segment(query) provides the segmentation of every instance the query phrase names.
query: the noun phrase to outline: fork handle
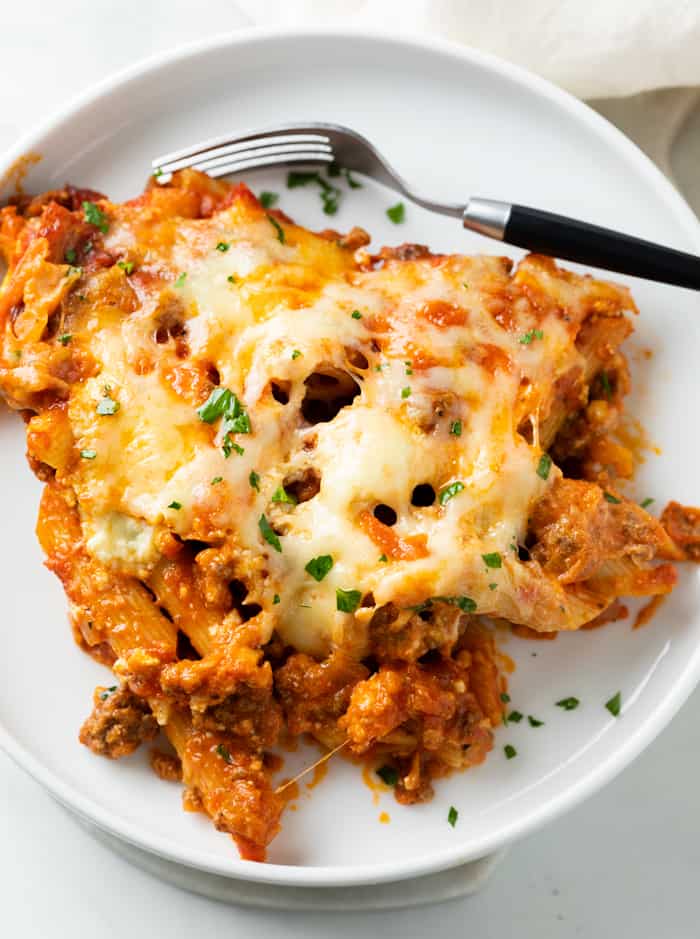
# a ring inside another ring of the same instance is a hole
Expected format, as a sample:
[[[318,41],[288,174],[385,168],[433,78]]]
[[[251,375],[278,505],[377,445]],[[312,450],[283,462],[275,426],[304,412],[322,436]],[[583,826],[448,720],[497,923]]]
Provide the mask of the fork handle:
[[[693,289],[700,290],[700,257],[686,253],[616,231],[564,216],[525,206],[483,199],[470,199],[464,213],[463,221],[465,227],[531,251],[616,272]]]

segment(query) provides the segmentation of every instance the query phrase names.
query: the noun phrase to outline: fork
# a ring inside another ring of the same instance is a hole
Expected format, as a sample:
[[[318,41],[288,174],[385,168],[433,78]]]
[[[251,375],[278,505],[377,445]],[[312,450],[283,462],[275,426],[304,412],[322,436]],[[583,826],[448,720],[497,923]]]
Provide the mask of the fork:
[[[314,123],[290,124],[213,139],[156,158],[152,163],[158,182],[167,182],[176,170],[191,167],[217,177],[268,166],[313,165],[336,164],[344,169],[363,174],[395,190],[411,201],[431,211],[461,219],[464,227],[483,235],[535,252],[595,267],[674,285],[700,290],[700,257],[576,219],[522,205],[471,196],[465,204],[435,202],[411,188],[367,139],[349,128],[334,124]]]

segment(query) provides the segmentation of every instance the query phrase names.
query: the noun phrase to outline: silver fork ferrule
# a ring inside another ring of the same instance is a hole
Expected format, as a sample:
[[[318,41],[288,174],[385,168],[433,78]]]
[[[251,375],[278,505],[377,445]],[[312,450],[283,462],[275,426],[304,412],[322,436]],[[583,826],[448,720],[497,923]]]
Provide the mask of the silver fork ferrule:
[[[463,226],[486,236],[499,240],[503,240],[511,212],[511,204],[490,199],[470,198],[463,214]]]

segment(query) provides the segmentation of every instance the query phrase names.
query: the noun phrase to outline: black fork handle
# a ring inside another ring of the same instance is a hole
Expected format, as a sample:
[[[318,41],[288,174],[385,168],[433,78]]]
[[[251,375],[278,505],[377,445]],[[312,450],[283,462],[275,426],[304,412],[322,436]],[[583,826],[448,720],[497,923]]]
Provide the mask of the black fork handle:
[[[693,289],[700,290],[700,257],[609,229],[564,216],[521,205],[504,203],[481,199],[471,199],[464,213],[464,226],[527,250],[616,272]]]

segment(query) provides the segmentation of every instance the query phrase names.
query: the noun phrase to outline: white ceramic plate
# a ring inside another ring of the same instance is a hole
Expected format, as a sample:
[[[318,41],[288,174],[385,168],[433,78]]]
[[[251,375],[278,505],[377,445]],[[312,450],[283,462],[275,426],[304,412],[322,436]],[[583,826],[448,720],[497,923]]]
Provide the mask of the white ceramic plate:
[[[0,415],[0,490],[4,494],[3,537],[0,541],[3,655],[0,689],[0,743],[64,803],[112,833],[170,859],[232,877],[305,886],[375,883],[440,870],[495,850],[582,800],[630,762],[670,719],[693,688],[700,673],[700,581],[697,570],[684,570],[681,584],[649,627],[633,632],[629,621],[544,644],[507,639],[503,648],[518,664],[511,681],[512,706],[547,723],[535,730],[526,722],[497,731],[494,751],[482,767],[440,783],[431,804],[402,809],[385,793],[376,806],[356,767],[335,759],[324,783],[298,800],[298,811],[286,813],[283,834],[273,843],[268,866],[240,862],[231,841],[202,817],[181,812],[179,787],[156,779],[141,754],[115,764],[95,757],[77,743],[77,729],[89,709],[92,688],[106,673],[72,645],[62,590],[45,569],[33,532],[39,488],[25,465],[22,421],[2,411]],[[700,250],[699,224],[675,190],[629,141],[585,106],[529,74],[484,55],[447,44],[321,31],[298,33],[248,32],[208,41],[146,63],[98,87],[19,146],[5,164],[30,149],[43,155],[25,183],[30,191],[73,181],[123,199],[141,191],[152,155],[233,130],[293,120],[327,120],[348,124],[370,137],[408,179],[449,202],[475,194],[524,202],[625,229],[688,250]],[[700,342],[698,295],[664,286],[632,282],[641,313],[632,345],[636,391],[631,405],[663,452],[646,460],[635,485],[638,495],[699,503],[696,395]],[[348,195],[332,226],[345,230],[358,223],[374,233],[376,243],[419,241],[444,251],[519,253],[462,231],[457,223],[408,207],[405,225],[393,227],[383,212],[397,197],[369,183]],[[279,189],[282,208],[311,228],[328,226],[315,192],[285,191],[282,174],[264,173],[248,178],[254,189]],[[615,721],[603,705],[618,690],[622,691],[624,714]],[[582,700],[578,711],[564,712],[553,703],[572,694]],[[456,828],[446,822],[451,804],[460,810]],[[503,745],[515,745],[518,758],[506,760]],[[390,824],[378,823],[382,810],[391,814]],[[636,353],[653,348],[651,361]]]

